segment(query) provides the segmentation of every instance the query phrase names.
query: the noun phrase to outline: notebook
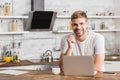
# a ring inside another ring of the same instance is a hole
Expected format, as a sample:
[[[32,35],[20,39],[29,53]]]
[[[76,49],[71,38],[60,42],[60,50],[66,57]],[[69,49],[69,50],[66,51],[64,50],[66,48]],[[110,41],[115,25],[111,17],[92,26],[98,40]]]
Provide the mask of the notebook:
[[[64,56],[63,59],[63,65],[64,71],[64,75],[71,75],[86,76],[94,76],[96,74],[94,70],[94,64],[93,57],[91,56]]]

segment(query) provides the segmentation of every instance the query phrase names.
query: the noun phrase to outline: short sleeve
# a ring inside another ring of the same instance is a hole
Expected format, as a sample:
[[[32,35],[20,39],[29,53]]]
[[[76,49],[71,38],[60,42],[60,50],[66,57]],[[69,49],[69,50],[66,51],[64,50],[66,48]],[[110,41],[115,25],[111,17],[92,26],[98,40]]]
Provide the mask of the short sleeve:
[[[95,43],[95,54],[104,54],[105,52],[105,40],[103,35],[100,34],[96,36]]]
[[[65,53],[68,46],[67,42],[67,38],[65,37],[64,36],[61,40],[60,49],[61,47],[61,53]]]

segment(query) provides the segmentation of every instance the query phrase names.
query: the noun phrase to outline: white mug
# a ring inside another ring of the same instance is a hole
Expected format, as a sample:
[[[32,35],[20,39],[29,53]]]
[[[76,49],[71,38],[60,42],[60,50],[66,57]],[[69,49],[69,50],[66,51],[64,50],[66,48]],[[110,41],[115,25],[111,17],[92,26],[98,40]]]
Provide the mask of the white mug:
[[[58,67],[53,67],[52,69],[52,73],[55,74],[60,74],[60,68]]]

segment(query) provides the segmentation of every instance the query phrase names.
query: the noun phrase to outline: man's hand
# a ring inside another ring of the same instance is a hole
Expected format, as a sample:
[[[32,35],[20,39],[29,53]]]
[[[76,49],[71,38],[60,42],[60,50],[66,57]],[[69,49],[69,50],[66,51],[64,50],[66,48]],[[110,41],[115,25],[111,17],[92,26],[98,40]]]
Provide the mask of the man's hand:
[[[68,42],[68,46],[69,48],[73,48],[75,41],[75,36],[74,35],[70,35],[67,40]]]

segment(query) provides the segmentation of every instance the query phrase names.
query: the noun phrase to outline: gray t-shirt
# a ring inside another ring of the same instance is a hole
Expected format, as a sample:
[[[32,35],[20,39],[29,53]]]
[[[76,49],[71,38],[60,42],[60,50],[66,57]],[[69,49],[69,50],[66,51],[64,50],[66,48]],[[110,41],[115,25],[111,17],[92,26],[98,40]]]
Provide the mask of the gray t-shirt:
[[[95,54],[104,54],[105,52],[104,43],[105,45],[104,38],[101,34],[93,32],[94,31],[89,31],[89,33],[87,39],[82,42],[78,42],[76,39],[75,44],[72,51],[72,55],[75,56],[81,56],[79,55],[86,56],[91,56]],[[65,53],[68,47],[67,37],[68,39],[69,35],[68,35],[64,37],[63,37],[61,41],[61,53]],[[74,34],[73,32],[72,34]]]

